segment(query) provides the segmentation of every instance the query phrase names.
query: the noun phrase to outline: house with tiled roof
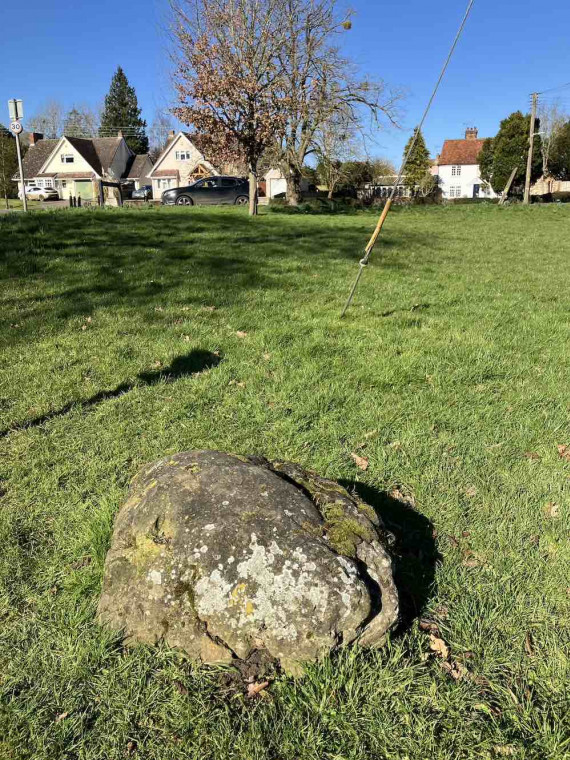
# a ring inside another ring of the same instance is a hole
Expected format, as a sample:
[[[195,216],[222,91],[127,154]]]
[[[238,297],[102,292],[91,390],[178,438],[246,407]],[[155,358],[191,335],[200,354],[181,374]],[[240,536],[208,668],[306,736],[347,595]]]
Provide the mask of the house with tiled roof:
[[[479,138],[477,128],[472,127],[465,130],[465,139],[456,139],[446,140],[431,172],[437,175],[440,189],[443,197],[447,199],[462,198],[492,198],[497,197],[490,186],[481,179],[478,158],[479,154],[483,146],[484,140]]]
[[[120,132],[116,137],[94,138],[80,138],[69,136],[64,136],[58,139],[42,139],[42,134],[30,133],[29,148],[23,160],[25,186],[52,187],[58,191],[60,198],[79,197],[86,201],[98,197],[100,180],[122,183],[128,182],[137,187],[149,183],[148,176],[152,168],[152,161],[148,155],[134,156]]]
[[[164,191],[169,188],[189,185],[203,177],[219,175],[220,173],[216,167],[206,159],[197,144],[199,140],[198,136],[181,131],[177,133],[171,131],[168,136],[167,143],[155,163],[149,175],[153,190],[153,198],[159,199]]]

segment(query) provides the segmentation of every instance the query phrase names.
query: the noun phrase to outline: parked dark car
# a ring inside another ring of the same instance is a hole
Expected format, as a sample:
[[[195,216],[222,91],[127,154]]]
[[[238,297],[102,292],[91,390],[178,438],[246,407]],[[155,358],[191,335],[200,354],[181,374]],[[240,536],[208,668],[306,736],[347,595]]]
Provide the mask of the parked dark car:
[[[131,198],[137,200],[148,200],[152,198],[152,185],[146,185],[132,191]]]
[[[247,205],[249,201],[249,185],[246,179],[228,176],[213,176],[201,179],[189,186],[169,189],[162,193],[161,199],[162,205],[207,205],[224,204]]]

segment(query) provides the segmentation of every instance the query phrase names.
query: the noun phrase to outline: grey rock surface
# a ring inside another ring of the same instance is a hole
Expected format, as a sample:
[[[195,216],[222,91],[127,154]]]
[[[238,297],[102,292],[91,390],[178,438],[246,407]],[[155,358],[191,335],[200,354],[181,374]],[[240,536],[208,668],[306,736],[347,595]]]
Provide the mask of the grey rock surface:
[[[356,640],[364,646],[378,646],[397,619],[398,599],[382,526],[372,508],[334,482],[289,463],[232,455],[215,451],[193,451],[172,455],[144,467],[132,481],[128,499],[117,514],[111,545],[106,561],[97,619],[114,629],[124,631],[127,642],[154,643],[161,639],[205,662],[222,662],[247,657],[254,649],[265,649],[288,670],[294,671],[298,664],[313,661],[337,647]]]

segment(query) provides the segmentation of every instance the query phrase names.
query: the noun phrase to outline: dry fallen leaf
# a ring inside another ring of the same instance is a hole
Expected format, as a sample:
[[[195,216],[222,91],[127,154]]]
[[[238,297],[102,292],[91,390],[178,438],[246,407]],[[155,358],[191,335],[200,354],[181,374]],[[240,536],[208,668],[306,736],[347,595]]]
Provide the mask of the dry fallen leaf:
[[[553,502],[549,502],[544,506],[543,511],[546,518],[551,518],[551,519],[559,517],[560,513],[560,508],[559,504]]]
[[[127,744],[125,752],[126,755],[130,755],[134,753],[136,751],[137,747],[137,742],[132,740],[127,743]]]
[[[526,654],[530,657],[534,656],[534,652],[532,638],[530,632],[527,632],[525,638],[525,643],[524,645]]]
[[[540,461],[541,458],[540,455],[534,452],[525,452],[524,456],[528,459],[532,461]]]
[[[208,305],[210,306],[203,306],[202,309],[206,311],[212,312],[216,310],[216,307],[212,305]]]
[[[408,494],[403,492],[399,487],[395,487],[389,491],[389,496],[393,499],[413,507],[415,506],[415,500],[412,494]]]
[[[267,680],[262,682],[252,683],[248,684],[247,695],[248,698],[254,698],[270,684]]]
[[[176,688],[181,695],[185,696],[188,694],[188,690],[186,686],[181,682],[177,680],[177,681],[173,682]]]
[[[440,662],[440,666],[455,680],[459,680],[467,675],[468,671],[462,664],[454,660],[450,662],[444,661]]]
[[[379,430],[375,429],[373,430],[368,432],[364,434],[363,438],[367,439],[377,434]]]
[[[477,493],[477,488],[473,486],[471,486],[465,490],[465,495],[470,498],[474,497]]]
[[[66,711],[58,715],[55,719],[55,723],[58,723],[64,720],[69,714],[70,713]]]
[[[560,458],[567,460],[565,461],[570,461],[570,445],[558,445],[557,448]]]
[[[450,651],[444,640],[430,632],[430,641],[429,645],[431,650],[435,652],[438,656],[445,660],[449,658]]]
[[[364,471],[368,468],[369,463],[369,459],[366,457],[362,457],[358,455],[351,451],[351,456],[355,463],[358,468]]]
[[[435,622],[425,619],[421,619],[419,622],[419,628],[424,631],[430,632],[436,636],[439,636],[440,632],[438,626]]]
[[[465,567],[472,568],[481,567],[486,564],[486,560],[480,555],[468,549],[466,550],[462,564]]]
[[[244,331],[236,331],[236,336],[240,338],[244,338],[246,337],[248,333]]]
[[[271,358],[271,354],[267,353],[264,353],[263,356],[264,360],[269,361]]]
[[[233,385],[237,386],[241,388],[245,387],[245,383],[244,382],[240,382],[234,379],[233,379],[229,381],[229,385]]]

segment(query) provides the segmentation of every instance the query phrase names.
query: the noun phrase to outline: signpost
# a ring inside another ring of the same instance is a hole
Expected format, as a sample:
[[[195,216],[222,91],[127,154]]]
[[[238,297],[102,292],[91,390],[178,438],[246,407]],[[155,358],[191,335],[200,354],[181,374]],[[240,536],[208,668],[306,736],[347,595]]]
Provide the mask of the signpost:
[[[8,101],[10,124],[10,129],[15,136],[19,169],[21,187],[24,212],[27,212],[27,202],[23,169],[21,149],[19,136],[23,129],[21,122],[23,115],[23,107],[21,99],[12,99]]]

